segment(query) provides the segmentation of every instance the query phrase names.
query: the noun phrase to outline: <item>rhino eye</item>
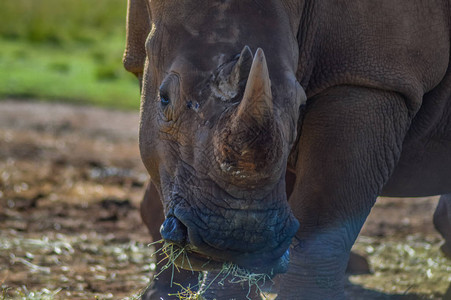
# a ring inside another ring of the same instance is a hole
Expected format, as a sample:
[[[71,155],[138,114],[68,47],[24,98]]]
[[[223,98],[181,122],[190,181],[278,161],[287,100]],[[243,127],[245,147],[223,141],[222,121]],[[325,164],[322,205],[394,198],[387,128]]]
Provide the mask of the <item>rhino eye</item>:
[[[166,95],[160,93],[160,101],[161,105],[163,108],[170,104],[170,98]]]
[[[178,104],[177,104],[180,98],[179,85],[179,79],[178,75],[174,74],[169,74],[163,81],[159,88],[158,93],[158,99],[160,107],[160,112],[164,120],[171,121],[175,120],[178,116],[179,110],[177,110]]]

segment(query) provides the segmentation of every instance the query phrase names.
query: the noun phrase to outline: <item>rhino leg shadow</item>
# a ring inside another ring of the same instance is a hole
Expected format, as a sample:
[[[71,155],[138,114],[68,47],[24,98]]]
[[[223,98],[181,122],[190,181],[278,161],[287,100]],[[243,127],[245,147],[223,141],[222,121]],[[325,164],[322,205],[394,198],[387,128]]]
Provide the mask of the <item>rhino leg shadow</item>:
[[[350,275],[365,274],[369,274],[371,273],[370,266],[366,257],[351,251],[346,271],[346,273]]]

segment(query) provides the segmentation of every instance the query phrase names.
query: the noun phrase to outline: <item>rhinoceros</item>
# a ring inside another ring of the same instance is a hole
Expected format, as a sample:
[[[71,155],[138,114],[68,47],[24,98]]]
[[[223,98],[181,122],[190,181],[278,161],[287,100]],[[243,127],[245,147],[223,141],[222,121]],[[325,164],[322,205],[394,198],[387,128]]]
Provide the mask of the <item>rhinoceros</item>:
[[[126,69],[137,76],[141,84],[141,114],[139,144],[142,160],[151,178],[141,209],[143,219],[155,240],[161,235],[167,243],[184,250],[189,264],[178,262],[184,269],[207,270],[206,281],[214,277],[223,262],[230,262],[252,272],[271,274],[281,273],[278,299],[343,299],[345,271],[351,248],[378,195],[399,197],[442,195],[433,222],[445,240],[442,250],[451,255],[451,131],[450,0],[369,0],[347,1],[280,0],[128,0],[127,43],[123,61]],[[172,274],[164,270],[142,298],[147,299],[169,299],[179,286],[170,286],[170,279],[183,285],[194,284],[198,275],[188,271]],[[206,299],[232,299],[259,298],[246,288],[223,281],[221,286],[213,284],[203,295]]]

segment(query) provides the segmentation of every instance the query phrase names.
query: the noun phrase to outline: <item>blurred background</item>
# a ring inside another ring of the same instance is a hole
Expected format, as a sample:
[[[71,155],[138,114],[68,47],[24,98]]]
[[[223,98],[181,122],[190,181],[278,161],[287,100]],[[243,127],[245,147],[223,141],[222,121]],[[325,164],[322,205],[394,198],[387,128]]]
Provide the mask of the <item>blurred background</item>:
[[[0,300],[9,299],[136,299],[148,283],[155,264],[148,234],[141,222],[138,208],[148,177],[140,160],[138,148],[138,126],[139,88],[136,78],[124,70],[121,63],[125,40],[126,0],[0,0]],[[442,240],[432,227],[432,216],[438,197],[408,199],[379,198],[353,250],[368,258],[372,273],[350,275],[347,292],[349,299],[451,299],[451,264],[439,251]]]
[[[87,103],[118,108],[135,109],[139,108],[137,83],[134,76],[124,72],[121,61],[125,40],[125,22],[126,0],[1,0],[0,5],[0,98],[30,98]]]

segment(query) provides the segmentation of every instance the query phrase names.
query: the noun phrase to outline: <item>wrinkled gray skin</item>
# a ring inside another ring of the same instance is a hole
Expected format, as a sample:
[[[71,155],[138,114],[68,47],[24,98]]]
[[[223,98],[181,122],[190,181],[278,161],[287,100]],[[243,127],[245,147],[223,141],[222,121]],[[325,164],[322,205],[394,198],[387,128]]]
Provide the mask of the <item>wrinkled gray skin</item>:
[[[350,250],[378,195],[393,196],[424,196],[451,193],[451,73],[449,69],[450,45],[450,0],[354,1],[230,0],[215,1],[185,0],[129,0],[127,47],[124,58],[125,68],[137,75],[142,83],[140,146],[142,159],[152,179],[142,205],[142,217],[155,239],[159,235],[155,225],[164,221],[160,232],[166,240],[187,249],[195,269],[211,269],[210,278],[220,261],[231,261],[255,271],[284,272],[287,263],[285,250],[290,246],[290,262],[287,272],[281,276],[278,299],[344,299],[343,278]],[[445,240],[443,253],[451,254],[451,195],[441,197],[433,222]],[[248,288],[211,286],[207,299],[244,299]],[[168,277],[163,274],[143,298],[152,299],[165,298],[168,291]],[[193,282],[196,276],[185,273],[176,275],[180,282]]]

